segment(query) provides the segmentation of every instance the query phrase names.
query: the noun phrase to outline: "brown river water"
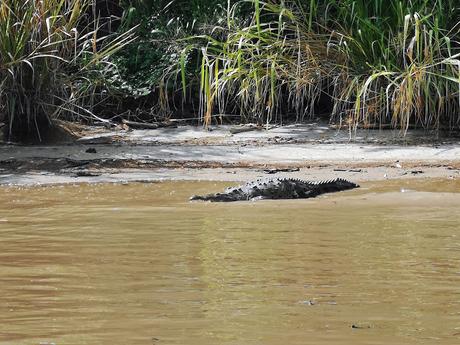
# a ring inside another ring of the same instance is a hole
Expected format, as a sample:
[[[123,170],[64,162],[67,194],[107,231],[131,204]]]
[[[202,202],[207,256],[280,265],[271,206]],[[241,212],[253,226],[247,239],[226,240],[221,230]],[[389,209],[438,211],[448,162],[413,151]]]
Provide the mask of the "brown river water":
[[[41,187],[30,188],[0,187],[0,344],[87,344],[96,345],[179,344],[183,345],[222,344],[228,345],[431,344],[460,344],[460,181],[419,181],[368,182],[361,189],[308,200],[268,201],[222,204],[190,203],[186,200],[192,194],[219,191],[230,183],[200,182],[174,182],[123,185],[119,184]]]

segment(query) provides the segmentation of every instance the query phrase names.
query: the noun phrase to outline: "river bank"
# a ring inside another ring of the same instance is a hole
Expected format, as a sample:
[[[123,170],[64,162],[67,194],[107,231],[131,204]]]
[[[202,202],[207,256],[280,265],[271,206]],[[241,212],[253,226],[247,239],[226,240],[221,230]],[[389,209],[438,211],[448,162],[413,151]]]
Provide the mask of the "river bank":
[[[343,177],[358,182],[391,179],[430,178],[446,178],[455,179],[460,177],[460,144],[457,139],[416,130],[410,130],[404,138],[400,132],[385,130],[360,130],[354,133],[320,124],[282,126],[266,130],[241,127],[243,131],[233,135],[235,127],[227,126],[213,127],[206,131],[202,127],[184,126],[177,128],[163,128],[152,130],[117,131],[91,127],[81,131],[78,140],[52,145],[29,146],[11,145],[0,145],[0,184],[26,185],[47,184],[121,182],[151,182],[163,180],[192,180],[243,181],[264,177],[284,176],[315,180]]]

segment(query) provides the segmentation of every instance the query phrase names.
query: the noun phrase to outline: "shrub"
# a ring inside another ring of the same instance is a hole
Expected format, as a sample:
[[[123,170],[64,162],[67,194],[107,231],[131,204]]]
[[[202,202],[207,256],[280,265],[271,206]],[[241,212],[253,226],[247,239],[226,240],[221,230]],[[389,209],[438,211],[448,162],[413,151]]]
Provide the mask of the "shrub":
[[[443,124],[452,127],[459,126],[460,82],[458,32],[460,26],[458,6],[455,1],[425,0],[404,1],[396,0],[380,0],[368,1],[346,0],[342,1],[326,0],[267,2],[252,0],[253,15],[249,25],[235,20],[238,3],[228,13],[228,26],[224,28],[217,27],[212,31],[220,34],[195,37],[195,47],[202,55],[199,83],[184,81],[184,63],[178,63],[183,87],[199,88],[201,117],[205,124],[209,123],[213,113],[238,112],[243,121],[251,120],[259,122],[282,121],[291,111],[297,114],[297,120],[302,120],[305,115],[317,115],[316,105],[321,98],[327,97],[331,104],[331,119],[355,127],[388,124],[406,130],[411,124],[429,128],[438,128]]]
[[[104,96],[107,75],[111,74],[109,58],[112,54],[133,40],[132,29],[123,35],[112,37],[101,37],[98,33],[98,19],[89,21],[87,14],[91,6],[95,5],[94,1],[78,0],[49,0],[45,1],[25,0],[3,0],[0,4],[0,114],[7,123],[7,131],[10,138],[14,137],[41,140],[52,120],[58,118],[79,119],[84,118],[91,119],[96,117],[90,109]]]

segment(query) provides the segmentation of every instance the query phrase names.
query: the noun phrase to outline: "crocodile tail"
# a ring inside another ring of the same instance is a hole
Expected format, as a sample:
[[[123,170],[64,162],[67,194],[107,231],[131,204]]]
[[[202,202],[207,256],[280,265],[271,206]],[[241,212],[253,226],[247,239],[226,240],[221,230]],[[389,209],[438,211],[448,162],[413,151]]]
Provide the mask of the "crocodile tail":
[[[321,182],[318,185],[318,187],[323,189],[328,192],[341,191],[350,189],[357,188],[360,186],[356,184],[347,180],[339,178],[335,179]]]

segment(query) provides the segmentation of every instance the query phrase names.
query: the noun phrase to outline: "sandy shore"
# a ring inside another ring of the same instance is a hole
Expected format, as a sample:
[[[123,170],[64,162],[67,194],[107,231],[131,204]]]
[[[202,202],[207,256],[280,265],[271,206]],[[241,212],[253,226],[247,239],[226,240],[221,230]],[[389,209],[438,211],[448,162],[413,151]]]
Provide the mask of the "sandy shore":
[[[28,146],[6,145],[0,146],[0,184],[28,185],[91,182],[116,182],[174,180],[202,180],[243,181],[263,177],[286,176],[315,180],[343,177],[357,182],[388,179],[431,178],[458,178],[460,174],[460,143],[451,138],[439,138],[421,131],[411,131],[403,138],[399,132],[387,131],[358,131],[351,141],[348,131],[338,131],[330,127],[310,124],[280,127],[271,130],[253,131],[232,135],[225,125],[210,131],[195,127],[186,127],[126,132],[100,131],[84,136],[75,143],[66,145],[44,146]]]

